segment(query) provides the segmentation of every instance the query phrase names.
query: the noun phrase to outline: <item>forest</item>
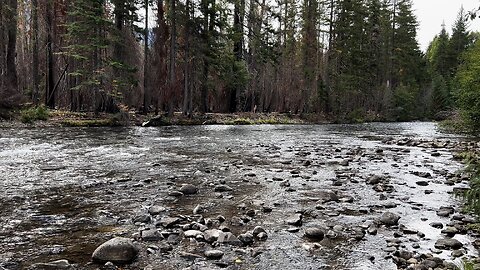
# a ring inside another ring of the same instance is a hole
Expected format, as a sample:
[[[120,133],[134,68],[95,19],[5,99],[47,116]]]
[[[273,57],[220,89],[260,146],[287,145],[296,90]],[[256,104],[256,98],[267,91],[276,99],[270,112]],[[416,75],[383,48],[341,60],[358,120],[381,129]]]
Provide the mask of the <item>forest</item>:
[[[480,129],[480,41],[477,33],[468,31],[468,23],[476,14],[461,9],[452,30],[443,25],[425,53],[420,50],[416,37],[418,24],[410,0],[232,0],[46,0],[5,0],[0,5],[0,106],[4,108],[23,106],[38,106],[82,112],[115,112],[133,110],[148,114],[183,112],[187,117],[195,113],[278,112],[297,114],[316,114],[343,120],[367,119],[397,121],[416,119],[443,119],[459,111],[470,128]]]

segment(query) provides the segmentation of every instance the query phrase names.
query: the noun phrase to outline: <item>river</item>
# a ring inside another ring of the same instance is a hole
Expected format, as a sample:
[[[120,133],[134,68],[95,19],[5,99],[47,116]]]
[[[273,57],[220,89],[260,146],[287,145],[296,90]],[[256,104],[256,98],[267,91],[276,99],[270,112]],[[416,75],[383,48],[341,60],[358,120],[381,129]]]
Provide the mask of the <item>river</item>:
[[[441,133],[433,122],[377,123],[346,125],[291,125],[166,127],[156,128],[0,128],[0,269],[26,269],[37,263],[66,259],[78,269],[97,269],[90,261],[91,254],[98,245],[114,236],[137,237],[140,230],[154,226],[161,217],[180,217],[188,223],[198,219],[191,211],[199,204],[203,210],[202,218],[213,219],[220,215],[226,218],[230,230],[237,235],[260,225],[269,233],[267,241],[256,241],[252,246],[235,248],[220,247],[225,253],[222,263],[200,259],[185,259],[180,252],[199,253],[206,248],[208,244],[185,239],[173,246],[173,250],[164,253],[148,247],[162,244],[138,240],[141,249],[139,259],[123,269],[215,269],[222,267],[238,269],[398,269],[392,260],[391,239],[396,239],[394,249],[404,249],[418,254],[431,253],[446,260],[452,260],[451,251],[434,249],[435,242],[442,237],[441,230],[430,226],[431,222],[452,223],[451,217],[440,217],[435,213],[440,207],[452,206],[459,211],[460,202],[451,192],[456,188],[466,188],[467,182],[456,172],[464,166],[452,158],[459,144],[468,142],[467,138]],[[379,225],[376,234],[364,233],[386,210],[400,215],[400,225],[392,228]],[[314,226],[325,228],[328,237],[317,244],[303,238],[303,229]],[[470,244],[476,239],[464,234],[457,234],[454,238],[462,242],[465,256],[477,256],[477,250]],[[197,195],[177,197],[168,195],[187,182],[200,188]],[[147,215],[151,205],[165,207],[164,212],[145,221],[135,218]],[[383,177],[385,184],[373,187],[365,182],[373,175]],[[302,214],[302,226],[287,225],[289,216]],[[214,187],[221,184],[234,188],[229,192],[215,192]],[[404,142],[409,139],[426,143],[413,145]],[[337,198],[325,200],[326,194]]]

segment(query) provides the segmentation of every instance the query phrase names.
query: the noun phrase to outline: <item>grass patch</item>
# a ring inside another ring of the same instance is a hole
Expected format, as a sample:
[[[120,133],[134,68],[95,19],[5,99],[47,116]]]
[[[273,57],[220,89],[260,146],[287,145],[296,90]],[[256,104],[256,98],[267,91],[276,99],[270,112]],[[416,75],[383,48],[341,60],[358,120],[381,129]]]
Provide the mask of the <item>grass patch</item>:
[[[470,184],[470,189],[461,194],[465,203],[465,207],[467,211],[473,212],[477,217],[480,216],[480,161],[478,153],[474,152],[464,152],[459,154],[458,153],[458,157],[462,157],[466,165],[466,171],[471,173]]]
[[[474,270],[475,268],[475,263],[471,261],[465,260],[461,261],[463,262],[457,264],[457,269],[460,270]]]
[[[39,107],[34,107],[26,109],[21,111],[21,122],[26,123],[33,123],[38,120],[42,121],[46,121],[49,117],[49,113],[47,109],[43,106],[37,106]]]
[[[226,122],[227,125],[253,125],[256,123],[253,120],[245,118],[238,118],[231,121]]]
[[[448,119],[440,122],[439,123],[439,127],[442,131],[450,133],[469,134],[473,132],[464,121],[457,119]]]
[[[105,127],[120,126],[120,124],[114,119],[85,119],[77,120],[68,119],[66,120],[62,120],[61,123],[62,126],[71,127]]]

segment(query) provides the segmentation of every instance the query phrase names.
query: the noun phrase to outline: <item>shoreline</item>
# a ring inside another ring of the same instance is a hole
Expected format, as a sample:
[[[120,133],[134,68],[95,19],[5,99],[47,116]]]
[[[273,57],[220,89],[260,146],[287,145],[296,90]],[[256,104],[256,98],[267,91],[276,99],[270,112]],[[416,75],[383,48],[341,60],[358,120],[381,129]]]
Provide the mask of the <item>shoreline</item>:
[[[327,124],[336,122],[323,115],[315,114],[308,114],[301,115],[285,113],[217,113],[195,114],[190,117],[185,116],[181,113],[175,113],[171,116],[149,114],[145,115],[134,112],[121,112],[116,114],[76,112],[72,112],[55,110],[56,111],[48,111],[48,116],[44,119],[36,119],[34,115],[28,122],[24,121],[21,111],[14,111],[8,112],[8,119],[0,119],[0,128],[13,128],[17,127],[34,128],[57,127],[96,127],[141,126],[145,127],[160,126],[175,126],[216,125],[249,125],[278,124],[295,125],[302,124],[306,125],[311,124]]]

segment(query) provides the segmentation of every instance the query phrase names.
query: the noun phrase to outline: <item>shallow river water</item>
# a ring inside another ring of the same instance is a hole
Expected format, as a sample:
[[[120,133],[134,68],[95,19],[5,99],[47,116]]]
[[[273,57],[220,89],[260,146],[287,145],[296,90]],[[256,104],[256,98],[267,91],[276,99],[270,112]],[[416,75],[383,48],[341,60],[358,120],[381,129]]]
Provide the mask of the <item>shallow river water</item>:
[[[205,209],[203,216],[208,219],[224,215],[235,234],[246,232],[256,226],[262,226],[269,233],[266,241],[254,243],[252,247],[234,249],[224,248],[226,261],[232,260],[230,266],[200,259],[188,260],[178,254],[182,252],[195,253],[205,247],[193,241],[183,240],[167,253],[147,251],[147,246],[157,244],[140,242],[141,250],[139,259],[124,269],[219,269],[224,266],[233,269],[397,269],[387,249],[387,239],[401,238],[401,248],[419,253],[437,252],[436,256],[450,260],[451,251],[439,251],[434,248],[435,241],[442,237],[440,230],[429,226],[433,222],[450,223],[450,218],[437,216],[436,211],[443,206],[460,207],[452,191],[466,186],[466,181],[458,181],[452,186],[444,182],[464,166],[452,158],[455,152],[448,144],[468,139],[439,132],[435,123],[413,123],[378,123],[353,125],[263,126],[211,126],[140,128],[88,128],[0,129],[0,269],[26,269],[36,263],[67,259],[79,269],[95,269],[99,266],[90,263],[90,256],[97,246],[114,236],[131,237],[163,216],[193,218],[192,211],[199,204]],[[377,235],[367,234],[356,241],[352,235],[374,223],[386,210],[398,214],[401,226],[424,233],[424,237],[406,234],[394,235],[399,229],[379,226]],[[318,225],[332,234],[318,244],[303,239],[303,229]],[[165,212],[145,224],[135,223],[131,219],[146,212],[153,205],[165,207]],[[199,188],[198,195],[174,197],[167,194],[189,182]],[[470,236],[458,234],[454,237],[463,243],[466,256],[478,256]],[[365,182],[373,174],[389,179],[384,190],[376,190]],[[438,143],[431,148],[392,143],[405,138]],[[302,213],[303,223],[296,232],[286,221],[296,213]],[[226,184],[234,189],[225,194],[213,191],[216,184]],[[325,201],[324,196],[333,193],[340,199]],[[427,179],[417,173],[428,173],[432,176]],[[428,186],[415,184],[426,179]],[[261,250],[254,256],[249,255],[252,250]]]

